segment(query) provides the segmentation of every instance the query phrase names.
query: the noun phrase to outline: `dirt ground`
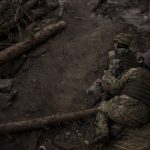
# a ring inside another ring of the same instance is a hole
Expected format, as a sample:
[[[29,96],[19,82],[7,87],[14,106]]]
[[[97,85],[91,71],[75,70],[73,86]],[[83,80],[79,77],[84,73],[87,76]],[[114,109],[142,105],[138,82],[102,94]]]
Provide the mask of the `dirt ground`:
[[[13,101],[13,105],[0,112],[0,118],[1,122],[8,122],[22,120],[50,115],[58,113],[62,114],[63,113],[77,111],[83,109],[89,108],[93,101],[86,95],[86,90],[89,86],[98,76],[102,74],[107,65],[107,53],[112,47],[112,39],[117,33],[124,32],[129,32],[135,34],[137,31],[137,27],[132,24],[128,24],[121,20],[117,21],[118,18],[111,19],[108,17],[104,17],[100,15],[97,16],[91,13],[92,7],[96,4],[96,0],[68,0],[67,7],[65,11],[64,18],[68,25],[66,30],[50,39],[46,43],[35,49],[31,53],[27,54],[28,58],[22,67],[14,77],[15,87],[18,92],[16,97]],[[40,145],[44,145],[49,150],[72,150],[70,149],[79,150],[88,150],[101,149],[101,146],[97,145],[92,147],[85,146],[84,141],[91,138],[94,134],[95,130],[94,121],[94,116],[93,118],[79,122],[75,122],[70,124],[61,125],[50,127],[45,127],[41,130],[31,132],[12,135],[2,136],[0,142],[0,150],[32,150],[39,149]],[[145,131],[143,138],[150,138],[149,132],[150,128],[148,125],[138,134],[139,129],[131,130],[132,143],[134,137],[140,137],[141,132]],[[140,140],[148,149],[150,143]],[[133,43],[134,48],[139,48],[139,43]],[[114,144],[112,143],[105,149],[112,149]],[[150,45],[140,45],[140,47],[145,49]],[[114,149],[122,149],[125,147],[118,147]],[[130,150],[133,145],[132,146],[126,148]],[[130,21],[125,14],[123,15]],[[139,40],[138,36],[134,36],[138,39]],[[133,136],[135,132],[137,135]]]

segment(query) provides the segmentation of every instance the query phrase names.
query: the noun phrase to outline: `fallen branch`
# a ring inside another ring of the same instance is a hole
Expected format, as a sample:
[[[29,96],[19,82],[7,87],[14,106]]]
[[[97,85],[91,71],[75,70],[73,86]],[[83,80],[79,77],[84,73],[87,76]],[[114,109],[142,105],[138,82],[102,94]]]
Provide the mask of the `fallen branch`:
[[[19,8],[20,6],[19,10],[23,10],[16,16],[18,17],[15,17],[15,21],[16,23],[19,19],[20,21],[20,19],[24,13],[27,17],[28,17],[31,22],[33,22],[34,21],[32,17],[28,14],[28,10],[29,12],[31,8],[32,9],[34,6],[35,5],[37,4],[38,0],[30,0],[24,4],[22,8],[20,4]]]
[[[33,18],[27,13],[37,4],[38,0],[28,0],[22,7],[21,5],[17,3],[9,2],[6,3],[6,0],[1,4],[0,5],[0,15],[1,13],[0,21],[1,19],[0,28],[0,37],[3,37],[4,35],[8,35],[9,31],[16,26],[16,23],[19,23],[22,19],[24,14],[28,17],[31,22],[34,22]],[[3,8],[5,10],[7,11],[4,13],[2,13]]]
[[[0,65],[4,64],[13,59],[27,52],[35,47],[39,45],[45,41],[51,36],[57,33],[61,30],[65,28],[66,28],[66,23],[63,21],[61,21],[55,24],[50,25],[44,28],[38,32],[30,38],[22,42],[20,42],[12,46],[7,48],[4,50],[0,52]]]
[[[98,111],[97,107],[92,109],[90,109],[83,111],[82,111],[71,113],[60,115],[55,115],[42,118],[34,119],[26,121],[16,122],[10,123],[0,124],[0,135],[3,135],[9,133],[13,133],[26,131],[38,129],[42,128],[47,125],[52,125],[56,124],[61,123],[72,121],[78,120],[83,118],[88,117],[91,115],[95,115]]]

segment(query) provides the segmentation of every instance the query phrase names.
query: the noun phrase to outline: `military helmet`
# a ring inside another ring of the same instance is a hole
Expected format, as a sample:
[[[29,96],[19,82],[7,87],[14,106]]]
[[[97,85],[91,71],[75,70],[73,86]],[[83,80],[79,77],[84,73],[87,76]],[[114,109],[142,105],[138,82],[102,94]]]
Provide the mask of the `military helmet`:
[[[120,44],[124,44],[128,46],[130,46],[132,39],[132,37],[128,34],[122,33],[117,35],[116,35],[114,39],[113,38],[113,42],[119,43]]]

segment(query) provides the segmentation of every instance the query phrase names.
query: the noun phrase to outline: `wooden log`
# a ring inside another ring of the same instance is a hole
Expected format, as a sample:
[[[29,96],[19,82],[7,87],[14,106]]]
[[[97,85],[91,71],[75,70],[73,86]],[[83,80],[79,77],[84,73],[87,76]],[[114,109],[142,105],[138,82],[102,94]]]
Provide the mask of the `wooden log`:
[[[12,46],[7,48],[0,52],[0,65],[4,64],[13,59],[25,53],[42,43],[46,41],[51,36],[57,33],[63,29],[67,27],[66,22],[62,21],[59,22],[55,24],[49,25],[41,30],[31,37],[22,42],[20,42]]]
[[[42,128],[47,125],[53,125],[59,123],[69,122],[74,121],[88,117],[91,115],[93,115],[97,114],[98,110],[97,108],[92,108],[94,109],[90,109],[83,111],[76,112],[60,115],[55,115],[42,118],[34,119],[26,121],[15,122],[9,123],[0,124],[0,135],[8,134],[11,133],[15,133],[20,132],[33,130]]]

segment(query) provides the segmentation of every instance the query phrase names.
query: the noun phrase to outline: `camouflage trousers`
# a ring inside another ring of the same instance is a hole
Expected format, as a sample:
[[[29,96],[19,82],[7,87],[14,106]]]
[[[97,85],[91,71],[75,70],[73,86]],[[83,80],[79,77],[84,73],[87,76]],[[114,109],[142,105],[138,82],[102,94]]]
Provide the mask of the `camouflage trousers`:
[[[117,123],[123,126],[133,127],[137,127],[150,121],[149,120],[150,111],[149,107],[144,104],[141,102],[128,96],[124,94],[120,96],[117,96],[108,101],[105,101],[100,104],[99,109],[100,110],[96,117],[96,119],[97,131],[96,129],[97,134],[103,133],[107,133],[109,132],[108,121],[109,119],[116,123]]]

